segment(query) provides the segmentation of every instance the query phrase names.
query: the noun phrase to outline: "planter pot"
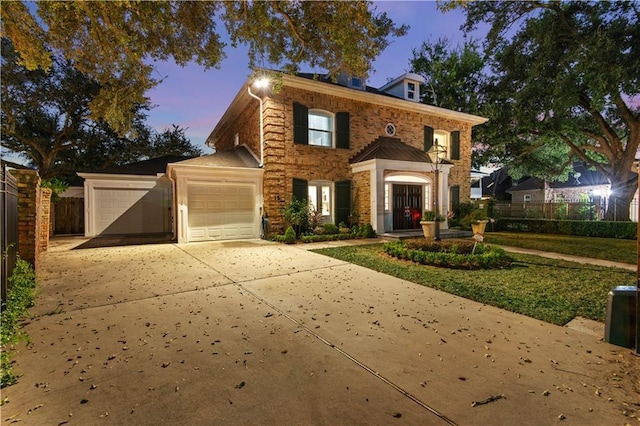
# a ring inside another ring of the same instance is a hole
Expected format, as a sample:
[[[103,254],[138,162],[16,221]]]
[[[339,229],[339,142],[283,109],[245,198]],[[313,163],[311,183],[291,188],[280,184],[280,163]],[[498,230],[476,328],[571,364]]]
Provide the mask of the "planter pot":
[[[488,220],[481,220],[476,223],[472,223],[471,225],[472,231],[474,235],[483,235],[485,231],[486,225],[488,222]]]
[[[423,233],[425,238],[434,238],[435,236],[435,221],[420,221],[421,227],[422,225]]]

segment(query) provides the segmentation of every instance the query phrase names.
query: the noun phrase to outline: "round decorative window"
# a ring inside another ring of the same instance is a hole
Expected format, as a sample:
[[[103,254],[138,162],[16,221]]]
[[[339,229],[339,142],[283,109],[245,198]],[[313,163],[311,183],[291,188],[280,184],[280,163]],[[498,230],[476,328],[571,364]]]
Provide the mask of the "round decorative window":
[[[395,124],[389,123],[385,125],[385,131],[386,135],[391,136],[395,136],[396,132]]]

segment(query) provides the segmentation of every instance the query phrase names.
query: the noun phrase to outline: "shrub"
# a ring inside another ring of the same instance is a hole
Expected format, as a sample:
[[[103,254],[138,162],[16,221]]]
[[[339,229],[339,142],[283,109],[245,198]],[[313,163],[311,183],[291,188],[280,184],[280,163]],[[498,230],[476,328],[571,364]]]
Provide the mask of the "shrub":
[[[310,223],[310,212],[308,204],[306,200],[297,200],[294,196],[291,202],[285,204],[281,211],[284,220],[288,226],[292,227],[297,235],[300,235],[304,233],[309,229]]]
[[[362,231],[361,237],[362,236],[366,238],[376,238],[377,236],[376,232],[375,231],[370,223],[367,223]]]
[[[346,234],[342,233],[339,234],[334,234],[312,235],[306,235],[301,237],[300,240],[305,243],[342,240],[357,239],[362,238],[356,234],[348,233]]]
[[[338,234],[339,232],[339,228],[335,224],[329,223],[327,223],[322,225],[325,234]]]
[[[18,258],[12,275],[9,279],[9,284],[6,303],[2,307],[2,315],[0,319],[0,348],[1,352],[0,361],[0,387],[5,387],[15,383],[18,378],[13,372],[11,366],[10,354],[15,344],[28,337],[20,328],[20,321],[28,317],[28,308],[34,305],[35,293],[35,273],[30,263]]]
[[[294,244],[296,241],[296,234],[292,226],[289,226],[286,230],[284,236],[284,242],[287,244]]]
[[[476,244],[469,242],[456,242],[446,243],[432,242],[416,239],[383,244],[383,249],[387,254],[400,259],[407,260],[426,265],[456,269],[494,269],[508,267],[512,261],[501,248],[482,244]],[[475,245],[475,252],[471,254]]]
[[[499,221],[498,230],[516,232],[525,232],[583,236],[626,239],[637,239],[637,223],[633,222],[591,221],[582,221],[560,220],[508,218],[503,218]]]

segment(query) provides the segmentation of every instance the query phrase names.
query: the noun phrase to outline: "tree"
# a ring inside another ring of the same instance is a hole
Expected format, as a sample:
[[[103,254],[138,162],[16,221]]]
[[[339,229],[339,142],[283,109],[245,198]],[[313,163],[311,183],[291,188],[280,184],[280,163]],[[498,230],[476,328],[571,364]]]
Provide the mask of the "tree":
[[[60,51],[65,58],[72,60],[78,70],[100,83],[100,91],[90,104],[94,119],[104,118],[120,135],[132,127],[132,105],[144,103],[144,92],[161,82],[153,76],[153,62],[173,59],[181,66],[193,61],[207,68],[218,67],[224,57],[225,43],[217,27],[223,23],[232,47],[242,44],[249,45],[249,65],[253,67],[265,63],[291,71],[299,64],[306,63],[313,67],[322,67],[334,75],[342,72],[365,77],[373,60],[388,44],[388,37],[403,35],[408,28],[395,26],[385,13],[377,14],[372,2],[348,2],[336,1],[310,2],[250,1],[234,2],[204,1],[143,1],[116,0],[108,2],[64,1],[35,2],[28,6],[22,1],[4,2],[1,9],[2,35],[11,39],[20,55],[20,63],[32,71],[39,67],[48,71],[53,65],[51,51]],[[37,18],[31,13],[37,10]]]
[[[421,86],[421,102],[427,104],[458,111],[474,114],[478,113],[480,100],[477,93],[483,79],[483,71],[485,64],[476,42],[472,40],[466,42],[461,46],[451,48],[449,39],[441,38],[433,42],[425,40],[419,49],[413,49],[413,57],[410,61],[411,72],[422,75],[425,79],[425,84]]]
[[[636,174],[631,170],[640,142],[640,8],[635,2],[591,2],[501,1],[497,2],[464,2],[466,21],[462,28],[466,32],[473,31],[479,23],[488,23],[490,27],[484,47],[487,60],[491,67],[491,82],[485,87],[483,113],[491,119],[482,133],[481,145],[485,148],[484,156],[535,169],[547,167],[563,170],[577,159],[596,169],[609,179],[612,193],[605,219],[628,220],[630,203],[636,189]],[[449,2],[444,8],[457,7],[461,2]]]
[[[134,131],[127,137],[120,136],[103,120],[94,121],[89,118],[89,105],[99,92],[100,87],[98,83],[77,70],[70,61],[55,56],[49,73],[39,69],[31,71],[16,64],[16,55],[9,40],[2,38],[2,76],[1,85],[2,109],[1,116],[2,146],[26,157],[45,180],[54,177],[71,178],[76,170],[93,170],[162,155],[200,155],[200,150],[190,144],[181,128],[175,126],[159,134],[144,124],[149,107],[148,103],[135,105],[132,110]]]

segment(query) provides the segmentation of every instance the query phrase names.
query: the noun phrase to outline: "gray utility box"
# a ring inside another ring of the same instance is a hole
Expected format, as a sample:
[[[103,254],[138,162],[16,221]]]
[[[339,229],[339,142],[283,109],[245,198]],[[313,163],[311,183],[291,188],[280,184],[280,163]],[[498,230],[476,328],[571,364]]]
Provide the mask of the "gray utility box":
[[[609,292],[607,307],[605,329],[605,341],[609,343],[628,348],[634,348],[636,336],[637,294],[637,286],[618,286]]]

